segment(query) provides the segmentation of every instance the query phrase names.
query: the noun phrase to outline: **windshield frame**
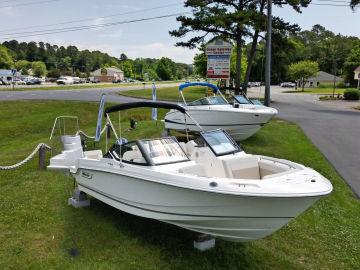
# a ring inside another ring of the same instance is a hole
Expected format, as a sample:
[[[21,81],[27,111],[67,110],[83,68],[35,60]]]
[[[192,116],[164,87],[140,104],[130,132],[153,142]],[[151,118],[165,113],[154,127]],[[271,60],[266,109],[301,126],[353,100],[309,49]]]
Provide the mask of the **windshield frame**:
[[[219,129],[215,130],[202,132],[200,134],[205,143],[210,149],[214,154],[216,156],[223,156],[237,153],[242,151],[241,147],[235,142],[227,132],[221,129]],[[235,149],[233,150],[221,153],[218,153],[208,141],[205,137],[204,135],[211,133],[219,133],[219,132],[223,133],[227,138],[232,145],[233,145]]]

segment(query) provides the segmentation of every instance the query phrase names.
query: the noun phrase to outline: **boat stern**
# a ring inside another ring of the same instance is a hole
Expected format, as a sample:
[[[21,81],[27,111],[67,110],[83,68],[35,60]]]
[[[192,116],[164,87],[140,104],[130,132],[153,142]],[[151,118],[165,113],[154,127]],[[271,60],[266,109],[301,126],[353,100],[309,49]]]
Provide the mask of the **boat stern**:
[[[84,155],[81,143],[81,139],[79,135],[71,136],[67,135],[61,137],[61,141],[63,145],[63,151],[59,154],[51,158],[49,166],[47,168],[51,170],[59,170],[68,171],[74,173],[77,171],[79,159],[83,157]]]

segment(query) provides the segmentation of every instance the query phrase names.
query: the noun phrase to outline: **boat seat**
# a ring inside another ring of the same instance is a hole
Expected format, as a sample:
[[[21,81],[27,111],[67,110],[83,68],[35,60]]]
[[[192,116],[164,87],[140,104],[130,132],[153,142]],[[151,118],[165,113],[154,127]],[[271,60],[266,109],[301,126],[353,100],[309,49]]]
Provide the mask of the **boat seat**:
[[[261,179],[259,165],[257,156],[244,156],[246,157],[227,159],[223,160],[223,164],[225,172],[227,178],[242,179]]]
[[[130,162],[139,163],[146,163],[146,162],[142,155],[140,151],[136,150],[131,150],[133,151],[128,151],[123,154],[123,156],[122,160]]]
[[[195,150],[197,145],[194,141],[193,141],[192,140],[190,141],[185,144],[186,148],[185,152],[186,152],[190,157]]]
[[[84,154],[85,158],[99,160],[103,157],[102,152],[101,150],[95,150],[91,151],[85,151]]]

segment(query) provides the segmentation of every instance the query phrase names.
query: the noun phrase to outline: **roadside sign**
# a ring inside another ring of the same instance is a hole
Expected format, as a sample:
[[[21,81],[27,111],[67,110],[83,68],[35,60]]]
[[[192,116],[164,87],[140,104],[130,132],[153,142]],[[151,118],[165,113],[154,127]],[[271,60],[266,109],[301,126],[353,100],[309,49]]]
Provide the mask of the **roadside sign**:
[[[210,55],[208,56],[207,67],[207,78],[219,78],[226,79],[230,78],[230,57],[225,55]]]
[[[230,79],[230,58],[232,49],[232,45],[230,43],[220,40],[216,40],[208,44],[206,48],[207,60],[207,78],[216,79]]]

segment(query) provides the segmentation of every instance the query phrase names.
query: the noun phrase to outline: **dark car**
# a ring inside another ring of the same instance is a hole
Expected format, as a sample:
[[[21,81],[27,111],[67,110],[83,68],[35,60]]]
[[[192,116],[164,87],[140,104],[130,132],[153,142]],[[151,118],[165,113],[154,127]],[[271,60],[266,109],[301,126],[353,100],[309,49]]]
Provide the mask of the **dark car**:
[[[115,79],[111,82],[114,83],[121,83],[123,81],[119,79]]]
[[[27,81],[26,84],[29,85],[40,85],[42,83],[40,79],[36,78],[34,78],[32,79]]]

